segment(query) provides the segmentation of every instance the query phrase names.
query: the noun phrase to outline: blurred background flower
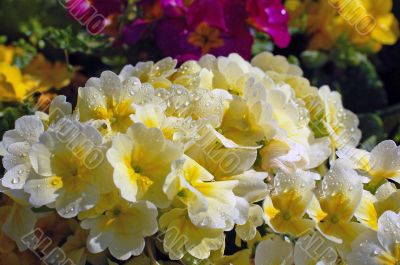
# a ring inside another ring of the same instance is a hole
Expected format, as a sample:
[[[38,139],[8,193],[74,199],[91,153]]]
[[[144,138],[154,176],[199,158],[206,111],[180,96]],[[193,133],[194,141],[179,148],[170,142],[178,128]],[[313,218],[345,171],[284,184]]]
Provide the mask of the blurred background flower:
[[[333,0],[328,1],[322,0],[315,1],[311,0],[291,0],[286,2],[286,7],[291,16],[293,26],[297,27],[301,26],[301,19],[306,17],[304,25],[306,33],[310,36],[308,48],[313,50],[318,49],[322,49],[327,50],[332,48],[341,36],[345,35],[351,43],[358,47],[367,48],[374,52],[379,51],[383,45],[392,45],[396,43],[399,37],[399,27],[398,22],[392,11],[393,5],[393,1],[383,1],[363,0],[359,1]]]

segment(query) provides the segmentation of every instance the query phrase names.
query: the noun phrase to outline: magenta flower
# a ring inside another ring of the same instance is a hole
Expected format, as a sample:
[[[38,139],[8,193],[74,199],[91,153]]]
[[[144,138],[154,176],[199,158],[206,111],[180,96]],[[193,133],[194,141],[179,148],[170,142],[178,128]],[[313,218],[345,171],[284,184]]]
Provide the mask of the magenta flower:
[[[113,16],[119,15],[123,12],[125,5],[125,0],[69,0],[65,3],[69,14],[81,24],[87,26],[92,22],[95,26],[102,29],[102,31],[111,25],[113,21]]]
[[[247,0],[246,7],[247,11],[249,15],[248,20],[250,24],[258,30],[266,33],[271,36],[273,40],[278,47],[283,48],[287,47],[290,41],[290,36],[288,28],[289,17],[285,9],[280,0]]]
[[[253,40],[251,28],[267,33],[279,48],[286,47],[290,41],[290,36],[288,30],[288,15],[280,0],[142,0],[138,2],[139,17],[122,27],[117,27],[118,23],[114,23],[127,7],[127,0],[69,0],[67,4],[70,14],[82,24],[87,26],[84,21],[94,14],[101,14],[101,24],[106,30],[101,32],[117,37],[113,45],[127,44],[133,45],[142,39],[153,38],[164,55],[174,57],[182,61],[190,59],[197,59],[207,53],[225,56],[234,52],[238,53],[246,59],[250,59]]]

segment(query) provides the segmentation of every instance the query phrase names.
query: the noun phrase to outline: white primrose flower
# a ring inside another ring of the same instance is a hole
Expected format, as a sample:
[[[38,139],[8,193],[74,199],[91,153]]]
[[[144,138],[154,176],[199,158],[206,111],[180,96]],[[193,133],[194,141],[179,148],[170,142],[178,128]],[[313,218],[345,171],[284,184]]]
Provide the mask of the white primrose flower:
[[[81,211],[86,210],[94,206],[98,200],[101,193],[109,191],[113,187],[112,182],[112,173],[111,168],[105,157],[105,153],[107,146],[102,143],[102,138],[99,132],[91,126],[82,124],[76,121],[64,118],[60,120],[46,132],[42,134],[37,144],[33,145],[29,155],[33,167],[35,171],[39,176],[28,181],[25,185],[24,190],[30,194],[30,201],[34,206],[39,207],[45,205],[54,206],[59,214],[63,217],[68,218],[76,216]]]

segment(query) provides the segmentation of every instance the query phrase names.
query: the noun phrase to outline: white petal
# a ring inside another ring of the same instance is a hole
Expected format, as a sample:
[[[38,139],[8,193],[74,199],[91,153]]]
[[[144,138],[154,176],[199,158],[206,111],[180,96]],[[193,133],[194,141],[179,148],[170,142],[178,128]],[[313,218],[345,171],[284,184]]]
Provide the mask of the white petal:
[[[79,111],[81,121],[86,121],[98,118],[95,114],[95,110],[106,109],[107,105],[103,95],[97,88],[93,87],[81,87],[78,91],[78,97],[77,108]]]
[[[239,184],[234,188],[234,192],[237,196],[245,198],[249,202],[254,202],[262,200],[266,196],[268,192],[268,185],[264,181],[267,177],[269,173],[263,172],[257,172],[253,170],[249,170],[239,175],[234,176],[228,179],[234,180],[238,180]]]
[[[44,144],[39,143],[34,145],[33,145],[29,153],[29,155],[32,166],[36,173],[37,173],[44,176],[51,176],[52,174],[51,159],[51,155],[52,155],[50,151]]]
[[[37,142],[40,136],[44,131],[44,127],[42,121],[36,116],[33,115],[29,116],[24,116],[18,119],[15,124],[15,130],[27,141],[32,144],[33,143]]]
[[[289,265],[293,264],[293,248],[292,244],[285,241],[278,236],[273,236],[259,243],[257,246],[255,254],[255,265],[278,265],[276,264],[285,265]]]
[[[3,186],[12,189],[22,189],[31,172],[31,168],[29,164],[20,164],[22,165],[18,165],[7,171],[3,178],[1,179],[2,183]]]
[[[72,105],[66,101],[66,97],[62,95],[55,97],[51,103],[49,109],[49,119],[50,123],[54,122],[61,118],[72,114]]]
[[[395,252],[397,247],[400,242],[400,214],[397,214],[391,211],[387,211],[382,214],[378,221],[378,239],[381,244],[387,252],[392,252],[395,257]]]
[[[58,214],[65,218],[71,218],[76,216],[79,212],[87,210],[93,207],[98,202],[99,198],[99,192],[96,186],[87,183],[85,187],[79,186],[81,193],[72,192],[68,190],[68,187],[64,187],[58,192],[59,196],[57,198],[55,205]]]
[[[381,265],[382,263],[378,258],[379,254],[383,254],[384,250],[380,245],[375,232],[369,231],[360,235],[352,244],[352,251],[347,255],[346,259],[349,264],[360,265]]]
[[[135,70],[133,66],[131,65],[125,65],[122,69],[119,75],[120,80],[123,81],[130,77],[134,76],[133,75],[134,70]]]
[[[299,238],[296,243],[294,251],[294,261],[296,265],[307,265],[311,264],[326,265],[332,265],[336,264],[338,256],[333,244],[326,240],[321,234],[316,231],[311,232]]]
[[[398,147],[394,141],[390,140],[386,140],[378,144],[371,152],[370,162],[371,170],[376,171],[380,171],[387,172],[396,171],[400,169],[400,147]]]
[[[122,100],[125,95],[123,93],[121,80],[119,78],[116,74],[110,71],[103,71],[100,77],[100,86],[102,91],[107,98],[112,98],[119,102]]]
[[[55,202],[55,201],[58,196],[57,190],[60,188],[52,186],[51,184],[54,179],[53,177],[47,177],[49,178],[37,179],[32,179],[27,181],[24,187],[25,192],[29,193],[30,195],[30,200],[29,198],[30,203],[36,207],[40,207],[50,203]]]

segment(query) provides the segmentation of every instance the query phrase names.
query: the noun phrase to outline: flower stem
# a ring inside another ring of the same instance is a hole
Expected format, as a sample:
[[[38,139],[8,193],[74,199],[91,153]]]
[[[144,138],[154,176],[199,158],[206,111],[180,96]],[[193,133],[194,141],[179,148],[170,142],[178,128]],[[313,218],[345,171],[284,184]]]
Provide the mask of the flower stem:
[[[146,239],[146,251],[150,260],[150,265],[157,265],[157,264],[154,254],[153,242],[152,242],[150,238]]]

